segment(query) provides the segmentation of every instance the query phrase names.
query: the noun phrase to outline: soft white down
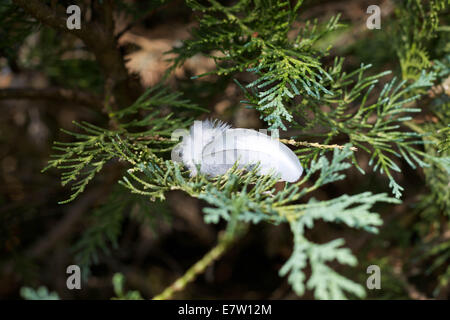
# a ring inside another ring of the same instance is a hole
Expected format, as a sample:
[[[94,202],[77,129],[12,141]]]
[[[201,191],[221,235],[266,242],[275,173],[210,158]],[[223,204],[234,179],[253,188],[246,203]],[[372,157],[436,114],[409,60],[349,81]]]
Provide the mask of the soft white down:
[[[183,141],[174,148],[173,160],[180,161],[190,170],[192,176],[197,175],[199,167],[200,172],[212,176],[224,174],[229,169],[238,161],[238,168],[250,167],[259,163],[258,174],[262,175],[269,174],[277,174],[282,181],[293,182],[297,181],[303,173],[303,169],[295,153],[282,143],[266,134],[249,129],[232,129],[229,125],[217,120],[206,120],[204,121],[195,121],[188,134],[183,137]]]

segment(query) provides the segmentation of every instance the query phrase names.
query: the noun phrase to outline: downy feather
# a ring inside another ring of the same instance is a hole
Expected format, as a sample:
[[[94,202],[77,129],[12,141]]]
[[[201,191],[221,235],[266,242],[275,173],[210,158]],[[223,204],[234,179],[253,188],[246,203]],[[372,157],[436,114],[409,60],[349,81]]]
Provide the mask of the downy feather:
[[[240,168],[248,167],[258,164],[258,173],[263,175],[268,174],[278,174],[283,181],[294,182],[299,179],[303,171],[303,169],[296,155],[286,146],[277,140],[263,133],[248,129],[231,129],[229,125],[215,121],[204,121],[202,122],[196,122],[191,128],[189,136],[185,137],[183,141],[178,148],[181,152],[181,157],[182,161],[189,169],[194,177],[197,173],[197,166],[200,166],[200,172],[208,175],[215,176],[223,174],[234,165],[237,161]]]

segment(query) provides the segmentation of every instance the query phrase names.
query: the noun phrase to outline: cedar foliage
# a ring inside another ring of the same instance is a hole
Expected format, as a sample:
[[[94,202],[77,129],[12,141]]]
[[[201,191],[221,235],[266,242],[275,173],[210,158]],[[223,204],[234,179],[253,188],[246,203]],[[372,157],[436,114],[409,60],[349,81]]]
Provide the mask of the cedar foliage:
[[[447,89],[439,89],[450,75],[450,54],[448,44],[448,26],[443,18],[448,11],[448,1],[415,1],[395,2],[394,18],[377,30],[374,41],[386,41],[382,33],[389,32],[394,39],[388,44],[395,53],[391,71],[364,63],[354,66],[332,48],[333,36],[352,27],[341,21],[339,12],[324,21],[310,20],[301,17],[310,4],[300,1],[243,0],[235,1],[199,1],[187,0],[184,8],[193,13],[197,22],[190,32],[190,38],[170,51],[170,65],[160,83],[147,89],[130,105],[122,105],[121,92],[108,87],[109,80],[115,81],[112,74],[89,71],[92,60],[59,61],[52,58],[75,45],[70,41],[57,44],[54,24],[43,21],[21,1],[8,1],[0,7],[4,37],[0,50],[11,61],[18,55],[14,51],[26,35],[41,30],[40,46],[53,46],[58,51],[44,50],[40,54],[50,58],[33,67],[50,72],[53,82],[63,86],[68,73],[72,76],[66,85],[101,93],[108,125],[75,121],[76,131],[61,130],[72,137],[69,142],[54,142],[54,151],[44,171],[59,169],[62,185],[71,188],[70,196],[59,203],[76,202],[81,194],[90,192],[90,186],[110,163],[119,163],[123,170],[116,187],[103,205],[92,212],[90,224],[71,248],[77,263],[82,266],[88,279],[90,267],[98,262],[99,253],[114,254],[126,212],[133,208],[144,208],[152,202],[165,202],[170,191],[179,190],[204,202],[203,215],[206,224],[227,223],[227,232],[239,241],[239,234],[247,232],[246,225],[267,223],[277,225],[287,224],[292,233],[293,245],[292,253],[279,271],[299,297],[309,289],[317,299],[364,298],[366,294],[363,281],[359,282],[331,266],[332,261],[355,269],[358,261],[341,236],[321,244],[307,237],[308,232],[319,220],[344,225],[361,233],[378,233],[383,221],[375,208],[400,204],[406,187],[398,181],[406,163],[414,170],[422,172],[428,189],[415,201],[413,214],[419,216],[414,225],[421,237],[429,237],[408,259],[432,261],[427,273],[439,271],[435,294],[446,287],[450,278],[450,241],[443,236],[450,218],[449,155],[450,110]],[[196,86],[209,90],[204,79],[212,78],[219,87],[222,80],[239,88],[243,106],[256,110],[265,125],[295,140],[308,139],[317,143],[294,148],[306,172],[299,182],[285,185],[281,190],[275,190],[277,177],[256,175],[256,170],[239,170],[235,168],[216,178],[201,176],[191,177],[184,167],[170,160],[170,153],[177,141],[170,139],[176,129],[188,129],[194,120],[208,112],[208,107],[194,94]],[[385,177],[385,186],[318,200],[316,193],[330,184],[346,180],[346,171],[357,168],[361,175]],[[143,11],[162,10],[171,1],[150,1],[148,5],[119,0],[93,4],[94,11],[109,8],[123,12],[138,22]],[[200,55],[214,59],[215,69],[192,77],[187,84],[173,85],[174,72],[190,59]],[[122,275],[116,275],[114,282],[116,297],[124,299],[141,299],[139,292],[124,293]],[[28,287],[23,294],[26,298],[46,296],[48,291],[31,291]],[[99,12],[98,22],[108,21],[107,13]],[[339,142],[343,148],[323,147]],[[360,164],[369,157],[365,171]],[[51,7],[50,0],[41,5]]]

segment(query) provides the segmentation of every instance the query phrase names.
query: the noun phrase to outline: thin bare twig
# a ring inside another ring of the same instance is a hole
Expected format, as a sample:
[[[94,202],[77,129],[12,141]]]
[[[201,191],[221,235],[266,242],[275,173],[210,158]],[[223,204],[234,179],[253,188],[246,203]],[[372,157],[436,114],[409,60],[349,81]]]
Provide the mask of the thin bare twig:
[[[279,141],[285,144],[286,144],[298,147],[300,146],[313,147],[323,149],[333,149],[337,148],[339,149],[343,149],[346,147],[342,145],[332,144],[334,145],[328,145],[311,142],[303,141],[296,141],[292,139],[279,139]],[[155,136],[149,136],[139,137],[135,139],[138,140],[145,140],[166,141],[172,141],[170,140],[172,139],[168,138],[161,137],[157,135]],[[350,147],[350,150],[355,151],[359,150],[355,147]]]
[[[219,236],[219,240],[216,246],[214,247],[190,268],[186,272],[186,273],[169,286],[160,294],[154,297],[153,300],[164,300],[171,299],[175,293],[183,290],[190,283],[195,280],[198,275],[204,272],[207,268],[209,266],[222,256],[232,245],[246,233],[247,229],[247,225],[242,225],[236,226],[235,221],[230,221],[226,231],[223,231]]]
[[[332,144],[334,145],[328,145],[303,141],[296,141],[292,139],[279,139],[280,142],[290,145],[298,147],[299,146],[313,147],[323,149],[336,149],[336,148],[340,149],[344,149],[346,147],[342,145]],[[355,147],[350,147],[350,150],[355,151],[359,150]]]

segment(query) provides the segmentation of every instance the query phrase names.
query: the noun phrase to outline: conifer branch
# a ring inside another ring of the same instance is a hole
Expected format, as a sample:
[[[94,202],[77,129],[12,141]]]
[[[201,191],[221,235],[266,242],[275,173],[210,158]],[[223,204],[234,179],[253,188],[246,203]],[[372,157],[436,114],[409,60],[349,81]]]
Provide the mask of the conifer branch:
[[[237,228],[239,229],[233,232],[226,231],[220,234],[218,244],[213,248],[191,267],[187,270],[185,274],[179,278],[162,292],[153,298],[153,300],[165,300],[172,299],[174,294],[185,289],[186,286],[193,281],[210,266],[222,256],[245,232],[246,228]]]
[[[120,83],[128,77],[113,37],[112,1],[106,1],[102,11],[96,7],[101,19],[95,23],[103,30],[97,43],[85,42],[95,54],[107,78],[105,104],[116,126],[109,130],[87,123],[78,124],[82,133],[69,133],[75,138],[74,142],[57,143],[54,148],[60,152],[49,161],[49,166],[63,170],[62,183],[72,186],[71,201],[81,194],[109,161],[119,161],[129,168],[119,181],[133,196],[149,201],[166,200],[167,192],[179,190],[208,204],[203,210],[205,223],[227,222],[227,232],[219,236],[217,245],[183,275],[154,299],[167,299],[182,290],[223,254],[239,236],[232,226],[253,223],[289,224],[294,240],[292,255],[280,270],[280,276],[286,276],[294,291],[301,296],[308,288],[318,299],[344,299],[346,291],[361,298],[366,295],[363,286],[337,273],[328,265],[334,261],[344,265],[354,266],[358,261],[341,238],[325,243],[316,243],[306,237],[306,230],[313,227],[318,220],[376,233],[383,220],[371,209],[378,203],[399,204],[403,189],[393,172],[402,172],[401,160],[414,168],[423,167],[431,192],[425,204],[436,202],[443,211],[448,208],[448,174],[450,170],[448,112],[448,101],[440,99],[444,92],[436,92],[440,97],[433,96],[429,89],[435,86],[436,79],[448,79],[448,63],[444,59],[432,67],[426,47],[427,42],[435,37],[442,0],[435,0],[425,9],[420,2],[408,1],[406,8],[413,8],[416,15],[400,29],[404,33],[399,39],[407,39],[397,48],[403,80],[399,81],[395,78],[379,86],[388,71],[368,74],[370,66],[364,64],[351,70],[344,66],[344,59],[338,57],[327,67],[324,57],[329,54],[329,48],[322,48],[319,40],[340,27],[338,15],[323,24],[307,20],[291,37],[301,2],[243,0],[227,7],[216,1],[203,2],[192,0],[187,5],[200,12],[198,24],[193,30],[191,38],[172,51],[176,56],[171,70],[199,53],[214,58],[217,67],[207,74],[232,76],[238,72],[250,73],[250,82],[242,85],[237,81],[245,96],[244,104],[257,110],[270,128],[299,129],[304,135],[321,137],[319,142],[297,141],[293,139],[279,139],[282,143],[302,148],[297,150],[305,173],[300,181],[275,189],[279,178],[272,175],[258,175],[258,167],[239,169],[237,164],[225,174],[213,177],[200,174],[194,176],[179,163],[167,159],[174,143],[169,137],[174,130],[189,127],[202,109],[161,85],[154,86],[132,102],[123,105],[115,99],[128,92]],[[371,169],[387,176],[394,198],[382,193],[341,194],[332,199],[316,200],[312,193],[326,185],[344,179],[344,171],[353,165],[358,168],[357,150],[367,152]],[[95,213],[95,218],[109,223],[94,223],[78,244],[78,258],[88,264],[92,263],[97,251],[116,241],[122,221],[122,213],[129,199],[112,195],[112,199]],[[434,111],[438,122],[418,124],[413,117],[424,111]],[[57,27],[60,21],[51,16],[45,19],[39,10],[33,14],[49,25]],[[429,102],[415,103],[427,91],[435,109],[427,110]],[[15,0],[33,13],[38,2]],[[346,135],[348,145],[333,144],[334,138]],[[438,258],[432,268],[441,267]],[[116,103],[126,108],[113,108]],[[312,275],[307,280],[307,267]],[[437,252],[445,257],[445,249]]]
[[[341,150],[345,148],[345,145],[341,145],[333,144],[334,145],[321,144],[313,142],[301,141],[297,141],[293,139],[277,139],[281,142],[285,144],[290,145],[297,147],[303,146],[308,147],[310,147],[322,149],[336,149],[336,148]],[[164,141],[168,142],[172,141],[173,142],[170,138],[167,138],[159,136],[142,136],[140,137],[134,138],[139,141],[145,140],[158,141]],[[354,147],[350,147],[351,152],[352,151],[358,151],[358,148]]]
[[[322,149],[341,149],[341,150],[345,148],[345,145],[338,145],[336,144],[330,145],[315,143],[304,141],[297,141],[293,139],[279,139],[280,142],[297,147],[300,146],[312,147]],[[359,150],[355,147],[350,147],[350,150],[355,151]]]

